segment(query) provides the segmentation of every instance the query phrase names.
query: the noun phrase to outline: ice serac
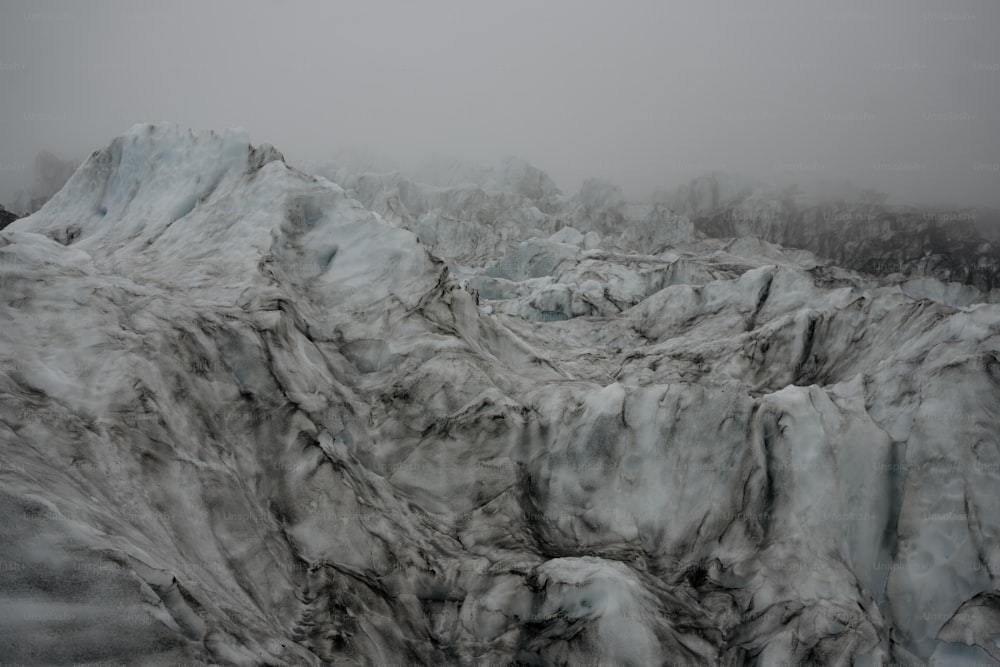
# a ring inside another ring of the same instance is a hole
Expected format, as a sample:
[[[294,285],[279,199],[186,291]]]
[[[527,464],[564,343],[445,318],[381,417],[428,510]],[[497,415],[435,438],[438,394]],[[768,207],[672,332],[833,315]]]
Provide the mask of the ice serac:
[[[242,132],[199,133],[158,125],[136,127],[90,157],[46,207],[0,232],[0,437],[5,455],[0,471],[0,654],[14,663],[423,664],[984,664],[996,657],[1000,458],[1000,309],[969,293],[962,307],[912,296],[903,286],[845,270],[807,251],[789,250],[755,238],[698,239],[686,218],[661,205],[629,205],[613,185],[594,180],[572,197],[555,192],[542,172],[516,161],[476,173],[438,166],[435,185],[395,172],[330,170],[325,178],[294,169],[270,146],[253,147]],[[948,288],[929,277],[926,290]]]

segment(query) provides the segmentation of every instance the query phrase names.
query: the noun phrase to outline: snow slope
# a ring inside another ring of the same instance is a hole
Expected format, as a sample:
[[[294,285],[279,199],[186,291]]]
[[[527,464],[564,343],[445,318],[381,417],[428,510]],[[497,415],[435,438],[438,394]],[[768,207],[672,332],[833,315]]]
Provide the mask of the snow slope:
[[[573,197],[551,191],[542,175],[514,164],[470,182],[451,174],[447,185],[423,185],[396,173],[339,174],[342,185],[294,169],[270,146],[253,147],[241,132],[193,134],[172,125],[137,126],[89,158],[44,209],[0,231],[0,443],[0,518],[0,656],[21,663],[416,664],[985,664],[999,658],[996,591],[1000,567],[1000,520],[995,511],[1000,478],[1000,306],[915,299],[902,289],[757,239],[698,239],[686,218],[654,206],[629,206],[609,183],[591,182]]]

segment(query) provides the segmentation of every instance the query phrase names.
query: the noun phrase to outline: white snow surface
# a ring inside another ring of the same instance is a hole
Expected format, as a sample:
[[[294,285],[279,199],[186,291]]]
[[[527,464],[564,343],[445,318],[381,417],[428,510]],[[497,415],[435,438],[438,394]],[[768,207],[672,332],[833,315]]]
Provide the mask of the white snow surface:
[[[515,159],[463,179],[460,168],[434,167],[438,184],[422,184],[398,172],[298,171],[270,146],[253,147],[244,132],[193,133],[171,125],[142,125],[95,152],[42,210],[0,231],[0,440],[4,452],[0,472],[0,650],[5,662],[252,665],[493,664],[562,665],[984,664],[999,657],[1000,482],[1000,308],[930,279],[894,285],[843,271],[812,255],[745,238],[726,242],[696,238],[687,219],[661,206],[627,204],[613,185],[591,180],[574,196],[561,195],[544,173]]]

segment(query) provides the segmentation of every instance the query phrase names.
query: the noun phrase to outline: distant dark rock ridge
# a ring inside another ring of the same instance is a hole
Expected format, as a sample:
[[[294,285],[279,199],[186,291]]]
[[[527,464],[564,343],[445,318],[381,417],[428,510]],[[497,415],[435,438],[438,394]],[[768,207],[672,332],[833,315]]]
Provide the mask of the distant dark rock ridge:
[[[30,189],[18,191],[10,207],[21,216],[27,216],[37,211],[60,190],[80,165],[80,161],[74,159],[64,160],[47,151],[42,151],[37,156],[35,162],[34,182]]]
[[[963,283],[985,291],[1000,287],[1000,244],[990,238],[978,223],[976,211],[897,208],[859,205],[841,206],[832,203],[800,208],[787,201],[778,206],[754,212],[739,204],[714,210],[710,213],[691,218],[697,230],[711,237],[736,237],[750,235],[785,246],[809,250],[846,268],[881,276],[899,273],[909,276],[933,277],[943,281]]]
[[[7,211],[4,207],[0,206],[0,230],[4,229],[7,226],[19,218],[20,217],[11,212]]]

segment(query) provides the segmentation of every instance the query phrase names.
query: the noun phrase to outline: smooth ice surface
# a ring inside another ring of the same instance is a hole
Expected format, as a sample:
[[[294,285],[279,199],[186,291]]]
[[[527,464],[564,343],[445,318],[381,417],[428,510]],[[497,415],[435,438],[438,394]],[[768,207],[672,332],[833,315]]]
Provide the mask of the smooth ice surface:
[[[685,210],[627,203],[612,184],[589,180],[576,195],[559,194],[543,171],[512,159],[490,170],[438,163],[418,177],[327,164],[317,176],[290,167],[271,146],[252,147],[242,132],[206,133],[139,125],[87,160],[43,210],[0,231],[0,438],[5,456],[0,467],[0,644],[5,662],[64,664],[110,661],[147,664],[580,664],[971,664],[997,658],[1000,458],[1000,311],[987,294],[926,278],[902,283],[847,271],[819,256],[753,238],[711,239],[697,233],[687,216],[740,193],[742,184],[684,194]]]

